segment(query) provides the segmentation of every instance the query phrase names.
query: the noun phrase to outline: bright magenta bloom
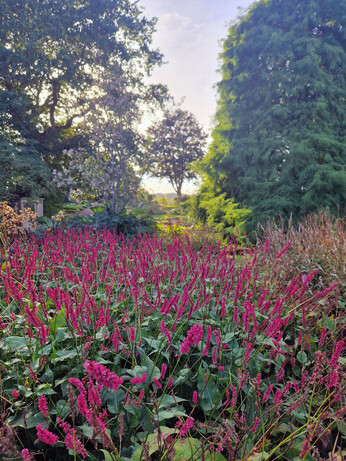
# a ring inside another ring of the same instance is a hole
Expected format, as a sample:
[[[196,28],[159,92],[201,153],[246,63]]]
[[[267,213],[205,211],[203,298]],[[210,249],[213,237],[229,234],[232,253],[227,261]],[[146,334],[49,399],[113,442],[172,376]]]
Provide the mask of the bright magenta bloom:
[[[86,371],[90,374],[92,378],[96,380],[100,385],[109,389],[113,389],[117,391],[123,382],[122,378],[118,376],[114,373],[109,370],[104,366],[100,364],[95,361],[86,360],[84,363],[84,367]]]
[[[60,438],[46,429],[41,426],[43,425],[38,425],[37,427],[36,425],[37,434],[38,438],[43,442],[49,445],[55,445],[59,439]]]
[[[38,402],[38,407],[41,414],[47,418],[49,417],[48,408],[46,399],[47,398],[43,395],[39,397]]]
[[[58,418],[57,421],[59,425],[63,430],[66,435],[65,440],[65,445],[68,449],[75,450],[77,454],[78,454],[83,458],[85,458],[87,453],[84,446],[77,436],[75,429],[70,426],[70,424]]]
[[[203,330],[202,326],[197,323],[188,331],[187,336],[183,343],[182,343],[180,348],[180,352],[184,354],[185,353],[187,354],[190,350],[190,349],[193,345],[197,345],[202,340],[203,334]]]
[[[131,378],[131,383],[134,384],[143,383],[141,384],[145,383],[146,379],[147,379],[147,375],[146,373],[142,373],[144,374],[139,378],[140,377],[135,377]]]
[[[179,437],[184,437],[191,428],[193,427],[194,423],[194,419],[192,417],[188,417],[179,434]]]
[[[31,457],[28,448],[27,450],[26,448],[22,450],[21,453],[23,461],[31,461]]]

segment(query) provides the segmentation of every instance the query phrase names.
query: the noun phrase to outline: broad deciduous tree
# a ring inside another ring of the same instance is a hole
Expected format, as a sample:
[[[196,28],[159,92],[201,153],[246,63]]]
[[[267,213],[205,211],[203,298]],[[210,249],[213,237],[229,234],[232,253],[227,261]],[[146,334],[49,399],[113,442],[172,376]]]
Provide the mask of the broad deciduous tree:
[[[244,16],[231,26],[224,42],[221,58],[222,81],[218,85],[219,99],[212,144],[208,154],[198,167],[206,179],[204,186],[216,196],[223,193],[244,205],[252,208],[254,221],[263,220],[279,214],[286,218],[292,213],[294,217],[328,206],[334,213],[345,200],[346,64],[346,3],[338,0],[263,0],[254,4]]]
[[[44,179],[48,169],[59,164],[63,150],[86,144],[85,133],[80,127],[81,122],[86,115],[92,113],[98,101],[100,94],[98,77],[105,71],[117,73],[127,63],[144,73],[161,60],[161,55],[156,51],[150,49],[151,38],[155,24],[155,20],[149,20],[143,16],[137,2],[133,0],[104,0],[100,1],[74,0],[26,0],[0,0],[0,127],[2,147],[0,158],[1,163],[11,162],[12,168],[7,176],[14,195],[34,192],[26,179],[17,173],[25,169],[25,162],[29,171],[34,163],[40,166],[32,176],[33,181],[38,176]],[[29,150],[22,146],[30,146]]]
[[[162,178],[168,178],[172,186],[176,192],[179,200],[182,200],[182,186],[184,181],[188,179],[192,179],[196,177],[196,173],[189,168],[189,164],[194,161],[201,160],[205,152],[207,136],[197,121],[193,114],[176,106],[175,108],[165,110],[163,118],[159,124],[153,126],[148,130],[150,138],[150,150],[154,159],[151,170],[152,176]]]

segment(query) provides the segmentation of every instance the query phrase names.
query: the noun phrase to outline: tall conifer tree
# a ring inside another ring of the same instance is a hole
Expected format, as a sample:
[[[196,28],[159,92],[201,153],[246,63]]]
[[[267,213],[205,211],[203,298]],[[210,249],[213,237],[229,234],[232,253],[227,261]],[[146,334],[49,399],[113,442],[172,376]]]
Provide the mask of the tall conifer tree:
[[[346,59],[346,2],[338,0],[261,0],[253,5],[246,14],[230,27],[223,46],[221,71],[222,79],[218,86],[219,98],[212,143],[208,154],[198,167],[205,179],[203,188],[216,196],[223,193],[244,205],[253,209],[253,221],[266,220],[268,216],[282,215],[285,219],[292,213],[294,217],[328,206],[334,212],[345,203],[346,181],[345,173]]]

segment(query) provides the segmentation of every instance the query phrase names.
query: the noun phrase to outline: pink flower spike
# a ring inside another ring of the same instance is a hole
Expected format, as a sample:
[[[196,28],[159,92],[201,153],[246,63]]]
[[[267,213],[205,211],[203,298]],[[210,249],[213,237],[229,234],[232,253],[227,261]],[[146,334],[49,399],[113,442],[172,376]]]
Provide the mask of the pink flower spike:
[[[31,457],[28,449],[26,448],[22,450],[21,453],[23,461],[31,461]]]
[[[179,434],[179,437],[184,437],[191,428],[192,430],[192,428],[194,424],[194,420],[192,417],[188,417],[185,423],[182,427]]]
[[[47,401],[45,395],[43,395],[39,397],[38,402],[38,406],[39,410],[44,417],[47,418],[49,417]]]
[[[195,391],[193,392],[192,401],[195,405],[196,404],[198,399],[198,395],[197,391]]]
[[[164,379],[167,371],[167,366],[164,362],[161,367],[161,370],[160,379]]]
[[[130,379],[132,380],[130,380],[132,384],[137,384],[141,383],[144,384],[147,378],[147,374],[146,373],[142,373],[144,374],[140,377],[134,377]]]
[[[54,446],[57,442],[59,439],[60,438],[46,429],[41,426],[43,425],[38,425],[37,427],[36,425],[37,434],[38,438],[43,442],[49,445],[50,445]]]
[[[157,389],[161,389],[162,387],[162,386],[158,379],[154,378],[153,377],[153,381]]]
[[[69,379],[69,383],[72,384],[78,388],[79,392],[86,395],[86,390],[84,384],[77,378],[72,378],[74,377],[70,378]]]
[[[187,336],[183,343],[181,344],[180,348],[180,352],[183,354],[188,354],[190,350],[190,348],[194,345],[198,345],[201,340],[202,340],[203,334],[203,330],[202,325],[198,324],[198,323],[191,327],[191,329],[187,332]]]
[[[336,345],[335,350],[330,360],[329,365],[333,370],[337,364],[338,360],[340,356],[344,345],[344,341],[342,340],[340,340]]]
[[[290,240],[281,251],[280,250],[276,256],[278,259],[281,258],[282,255],[287,252],[287,251],[291,245],[292,243]]]
[[[114,373],[109,370],[104,366],[100,364],[95,361],[86,360],[83,365],[86,371],[90,374],[92,378],[96,380],[100,385],[109,389],[113,389],[117,391],[123,382],[122,378],[118,376]]]

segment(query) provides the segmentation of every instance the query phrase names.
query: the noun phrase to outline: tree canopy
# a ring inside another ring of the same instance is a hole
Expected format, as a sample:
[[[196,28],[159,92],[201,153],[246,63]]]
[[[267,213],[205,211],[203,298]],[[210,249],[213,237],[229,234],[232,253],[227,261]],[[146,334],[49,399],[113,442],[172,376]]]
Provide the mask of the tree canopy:
[[[228,35],[224,42],[221,56],[221,71],[222,79],[218,86],[219,97],[212,143],[207,155],[197,167],[204,178],[203,190],[216,196],[223,194],[252,209],[254,222],[278,215],[286,218],[292,213],[294,218],[327,206],[334,212],[345,203],[346,183],[345,177],[346,53],[346,3],[338,0],[263,0],[257,2],[229,28]]]
[[[144,17],[137,2],[133,0],[104,0],[100,1],[74,0],[27,0],[0,0],[0,122],[1,142],[0,164],[7,164],[7,189],[0,188],[1,198],[9,196],[15,198],[24,194],[35,194],[35,184],[42,185],[36,189],[39,194],[49,193],[52,185],[45,186],[51,170],[59,165],[64,149],[85,146],[90,138],[81,127],[81,123],[86,115],[92,113],[102,94],[98,85],[105,70],[118,74],[124,70],[134,69],[139,81],[162,59],[160,53],[150,48],[155,22]]]
[[[154,125],[148,130],[150,139],[150,145],[149,147],[153,160],[151,168],[152,176],[162,178],[168,178],[173,188],[176,192],[179,200],[182,200],[182,185],[185,180],[195,178],[196,174],[193,170],[189,168],[189,164],[194,161],[201,160],[205,153],[207,135],[199,124],[192,113],[175,106],[173,109],[166,109],[163,118],[160,123]]]

